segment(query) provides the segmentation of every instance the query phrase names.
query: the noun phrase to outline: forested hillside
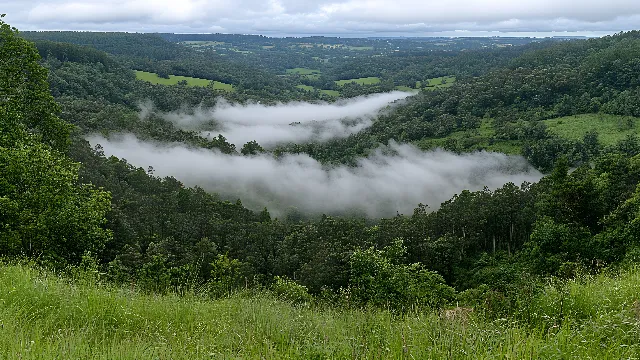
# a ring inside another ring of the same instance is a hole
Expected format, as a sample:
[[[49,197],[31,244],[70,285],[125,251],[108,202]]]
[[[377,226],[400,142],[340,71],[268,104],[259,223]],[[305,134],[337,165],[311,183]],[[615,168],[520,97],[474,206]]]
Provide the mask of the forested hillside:
[[[420,344],[396,329],[415,326],[440,334],[445,331],[471,331],[468,321],[479,321],[468,336],[478,340],[488,334],[498,345],[508,331],[537,344],[556,341],[577,350],[580,346],[570,332],[575,331],[587,342],[581,355],[599,357],[603,347],[625,358],[639,352],[637,293],[626,291],[608,307],[589,299],[591,280],[609,286],[602,297],[612,298],[621,285],[634,289],[640,250],[640,142],[636,136],[640,106],[640,32],[629,32],[597,39],[526,44],[520,47],[380,56],[364,55],[323,65],[318,76],[278,74],[283,68],[306,66],[304,53],[299,63],[259,67],[207,50],[200,51],[153,35],[114,33],[33,32],[22,34],[0,20],[0,254],[6,260],[2,273],[15,278],[21,292],[0,302],[7,309],[32,301],[34,308],[50,309],[81,302],[75,293],[65,301],[61,295],[67,291],[63,281],[49,280],[51,272],[89,282],[84,289],[98,305],[113,287],[131,288],[138,312],[150,301],[162,311],[186,300],[166,297],[167,305],[149,300],[148,293],[193,297],[203,315],[210,311],[208,300],[243,304],[258,300],[260,316],[278,305],[289,318],[311,316],[310,327],[341,323],[340,316],[357,316],[367,334],[377,334],[391,322],[393,336],[403,340],[379,349],[403,355]],[[341,216],[307,214],[295,209],[273,217],[267,208],[258,212],[197,186],[189,188],[175,177],[158,177],[154,168],[106,155],[103,146],[92,147],[86,139],[97,134],[106,138],[125,133],[151,143],[179,144],[195,152],[235,159],[282,159],[297,153],[328,167],[359,167],[370,154],[398,152],[393,143],[412,144],[424,150],[438,147],[457,153],[491,150],[520,154],[545,175],[540,181],[472,191],[464,189],[438,207],[427,207],[416,197],[413,213],[375,219],[348,208]],[[269,148],[254,141],[238,146],[214,131],[210,138],[173,120],[166,114],[189,114],[226,104],[266,105],[305,101],[320,105],[381,91],[391,91],[401,85],[414,89],[412,95],[373,114],[361,131],[339,138],[285,141]],[[233,85],[233,92],[212,86],[160,85],[137,79],[134,70],[204,79]],[[29,287],[39,277],[15,260],[20,259],[40,268],[58,296],[54,306],[28,299],[44,299],[41,287]],[[576,136],[551,131],[575,120],[589,121],[594,128]],[[132,333],[143,327],[138,321],[105,319],[108,326]],[[377,76],[379,83],[340,85],[335,81]],[[587,336],[590,328],[614,333],[619,341]],[[601,127],[624,134],[604,144],[598,132]],[[76,313],[60,315],[60,323],[79,328]],[[318,351],[317,358],[343,357],[349,352],[340,346],[334,353]],[[113,313],[124,316],[117,305],[127,301],[118,295],[109,298]],[[429,79],[455,75],[455,82],[430,85]],[[421,356],[446,356],[446,348],[431,352],[415,350]],[[362,330],[326,334],[343,340]],[[258,347],[238,350],[252,356],[263,352]],[[534,346],[523,346],[517,357],[529,356]],[[314,337],[303,348],[323,348]],[[288,357],[312,356],[297,348]],[[361,353],[373,358],[373,341]],[[290,332],[297,342],[305,328]],[[338,97],[319,91],[339,88]],[[302,79],[316,90],[301,90]],[[196,324],[185,324],[176,333],[191,329]],[[489,356],[496,348],[481,350]],[[482,347],[477,340],[469,349]]]

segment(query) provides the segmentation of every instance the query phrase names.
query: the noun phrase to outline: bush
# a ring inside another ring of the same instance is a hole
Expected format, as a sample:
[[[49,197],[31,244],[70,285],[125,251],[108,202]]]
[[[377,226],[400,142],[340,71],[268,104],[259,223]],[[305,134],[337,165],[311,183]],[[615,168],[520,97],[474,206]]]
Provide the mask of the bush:
[[[274,278],[275,282],[272,286],[272,291],[277,295],[279,299],[295,304],[299,304],[306,303],[310,302],[312,298],[308,291],[307,287],[299,284],[294,281],[287,278],[277,276]]]
[[[368,305],[387,308],[394,311],[406,312],[415,307],[439,308],[450,302],[455,296],[454,289],[445,284],[444,278],[435,272],[427,270],[420,264],[403,264],[399,262],[407,252],[401,239],[396,239],[393,244],[381,250],[377,250],[372,247],[365,250],[357,249],[350,258],[351,271],[349,292],[352,299],[357,305]]]

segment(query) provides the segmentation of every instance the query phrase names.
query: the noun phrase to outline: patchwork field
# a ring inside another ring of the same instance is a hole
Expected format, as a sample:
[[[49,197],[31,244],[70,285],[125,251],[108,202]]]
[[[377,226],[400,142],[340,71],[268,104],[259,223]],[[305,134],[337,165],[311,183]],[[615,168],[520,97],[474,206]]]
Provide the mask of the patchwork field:
[[[288,69],[287,68],[286,73],[290,75],[293,74],[300,75],[312,80],[315,80],[319,78],[321,74],[321,71],[319,70],[304,68],[291,68],[293,69]]]
[[[444,137],[438,137],[428,138],[415,142],[415,145],[424,150],[427,150],[439,147],[454,150],[459,146],[467,147],[471,149],[481,149],[496,152],[501,152],[507,154],[520,154],[522,145],[520,141],[508,140],[502,140],[498,142],[492,142],[491,138],[495,135],[495,131],[493,127],[492,120],[486,119],[481,122],[479,129],[454,132]]]
[[[137,79],[149,82],[154,84],[167,85],[176,85],[182,81],[187,81],[187,86],[198,87],[196,86],[204,87],[208,86],[212,81],[210,80],[190,77],[170,75],[169,79],[161,78],[157,74],[149,72],[139,71],[135,71]],[[214,84],[214,89],[221,90],[230,91],[234,91],[233,85],[215,81],[213,81]]]
[[[453,76],[443,76],[445,77],[441,77],[429,79],[425,80],[426,84],[426,89],[432,89],[439,88],[448,87],[452,86],[455,82],[457,77]],[[418,81],[416,84],[417,88],[422,87],[422,82]]]
[[[600,142],[605,145],[609,145],[614,144],[631,134],[640,134],[640,118],[625,116],[621,116],[602,114],[585,114],[546,120],[544,122],[550,131],[560,136],[573,140],[581,140],[586,133],[594,131],[598,133]]]
[[[423,89],[428,91],[452,86],[456,80],[456,76],[444,76],[446,77],[441,77],[429,79],[425,80],[426,85]],[[414,89],[408,86],[396,86],[396,90],[406,91],[417,90],[422,88],[423,81],[417,81]]]
[[[346,80],[342,80],[336,81],[336,84],[341,86],[346,84],[349,83],[354,82],[361,85],[368,85],[380,83],[380,81],[381,81],[379,77],[365,77],[367,78],[350,79]]]

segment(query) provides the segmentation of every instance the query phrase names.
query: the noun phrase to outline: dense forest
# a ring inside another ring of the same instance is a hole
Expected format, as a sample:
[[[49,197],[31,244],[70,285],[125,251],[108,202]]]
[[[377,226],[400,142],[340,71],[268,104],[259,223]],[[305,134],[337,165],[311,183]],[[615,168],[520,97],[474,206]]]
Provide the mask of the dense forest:
[[[77,268],[94,269],[101,281],[134,288],[144,293],[184,295],[204,289],[210,298],[224,298],[241,291],[270,291],[288,302],[342,308],[387,309],[393,316],[452,307],[473,309],[488,319],[509,318],[549,330],[563,322],[562,310],[546,320],[533,319],[534,302],[549,282],[566,283],[581,276],[619,271],[638,262],[640,254],[640,141],[636,135],[640,110],[640,33],[633,31],[595,39],[563,41],[509,41],[514,46],[484,46],[473,41],[459,42],[446,51],[409,39],[394,49],[386,39],[274,39],[263,37],[195,37],[161,34],[54,32],[19,32],[0,21],[0,254],[6,259],[27,259],[54,271],[73,273]],[[506,184],[496,189],[464,190],[434,209],[416,200],[414,212],[381,219],[361,216],[312,216],[293,211],[275,218],[267,209],[258,212],[198,187],[187,187],[174,177],[156,177],[153,168],[140,168],[88,144],[87,135],[129,133],[148,141],[186,144],[189,148],[213,150],[231,156],[305,154],[327,166],[351,165],[394,142],[412,144],[424,150],[440,147],[455,153],[497,151],[521,155],[546,175],[537,183]],[[221,135],[208,138],[168,121],[163,112],[216,106],[218,102],[278,104],[297,100],[320,104],[404,87],[415,91],[405,102],[376,116],[369,128],[339,139],[284,143],[270,148],[251,141],[240,148]],[[587,115],[595,121],[613,118],[620,138],[605,142],[596,129],[570,138],[548,128],[551,121],[569,122]],[[208,86],[160,85],[136,78],[136,70],[157,74],[161,78],[184,76],[233,85],[233,92]],[[232,43],[243,48],[230,55],[211,48],[195,49],[189,41]],[[455,82],[439,87],[415,84],[444,76],[455,76]],[[372,77],[381,81],[371,84],[337,84],[341,80]],[[317,77],[286,72],[292,68],[318,69]],[[147,117],[140,116],[140,104],[154,104]],[[298,52],[297,43],[313,44]],[[338,44],[337,54],[324,47]],[[320,90],[337,90],[336,97]]]

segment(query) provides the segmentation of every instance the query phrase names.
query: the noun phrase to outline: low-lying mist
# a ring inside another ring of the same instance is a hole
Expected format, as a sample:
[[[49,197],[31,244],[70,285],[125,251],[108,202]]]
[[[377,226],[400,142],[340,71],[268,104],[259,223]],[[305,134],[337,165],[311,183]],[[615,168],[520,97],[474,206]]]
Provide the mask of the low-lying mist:
[[[177,127],[187,130],[197,130],[205,137],[216,137],[221,134],[238,147],[250,141],[254,140],[264,147],[272,147],[280,143],[295,142],[324,141],[334,138],[345,137],[358,132],[370,126],[374,117],[382,110],[397,101],[407,98],[413,93],[394,91],[339,101],[335,103],[317,103],[295,102],[270,106],[257,103],[245,105],[233,104],[221,100],[213,109],[202,109],[162,114],[164,118],[174,123]],[[147,108],[142,110],[141,116],[148,114]]]
[[[394,216],[397,212],[408,214],[421,202],[436,210],[442,202],[465,189],[478,190],[484,187],[497,188],[508,182],[518,183],[538,181],[542,175],[528,164],[524,158],[495,153],[480,152],[460,155],[440,150],[424,152],[410,145],[391,144],[388,151],[377,150],[371,157],[359,159],[357,167],[339,166],[328,168],[306,155],[287,155],[277,160],[269,154],[248,157],[236,155],[227,155],[211,150],[188,148],[180,144],[162,144],[143,142],[131,135],[123,135],[109,140],[97,135],[88,139],[92,145],[101,144],[106,154],[123,158],[134,165],[142,167],[153,166],[157,176],[173,176],[190,186],[196,185],[230,199],[241,199],[246,206],[258,209],[266,206],[274,215],[281,215],[292,207],[309,214],[342,214],[351,210],[360,211],[371,217]]]

